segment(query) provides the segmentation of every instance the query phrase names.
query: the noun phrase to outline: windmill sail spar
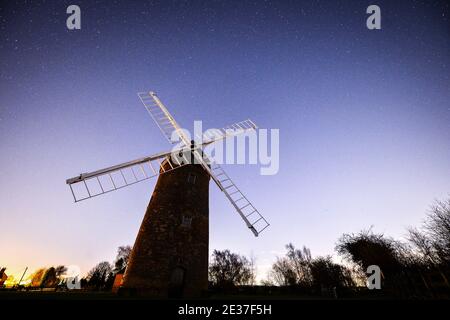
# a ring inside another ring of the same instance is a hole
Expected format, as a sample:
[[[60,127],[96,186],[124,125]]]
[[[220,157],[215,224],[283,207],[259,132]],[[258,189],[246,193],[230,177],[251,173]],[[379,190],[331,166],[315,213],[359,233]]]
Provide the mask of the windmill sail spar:
[[[213,180],[231,203],[238,213],[255,236],[257,236],[270,225],[268,222],[259,212],[235,184],[221,166],[213,162],[203,153],[198,151],[200,149],[193,149],[193,154],[198,164],[199,162],[210,175]]]
[[[249,119],[236,123],[221,129],[212,129],[208,130],[204,133],[203,133],[202,137],[196,135],[196,139],[201,141],[205,145],[224,139],[228,137],[235,136],[257,129],[256,124],[252,120]]]
[[[178,141],[173,141],[172,138],[173,131],[176,131],[180,139],[184,142],[186,146],[190,146],[190,142],[181,131],[181,128],[175,120],[167,109],[159,99],[154,92],[139,92],[138,95],[141,101],[165,137],[167,138],[170,143],[175,143]]]
[[[72,178],[66,180],[66,183],[70,186],[74,200],[77,202],[110,192],[151,178],[163,173],[171,171],[189,163],[189,161],[184,152],[178,153],[182,157],[171,157],[173,152],[165,152],[142,158],[99,170],[89,173],[84,173]],[[173,166],[171,161],[167,161],[169,166],[163,167],[164,161],[170,158],[172,161],[177,162],[177,166]]]
[[[254,234],[256,236],[269,226],[269,222],[265,219],[240,190],[226,173],[220,165],[212,163],[211,166],[211,171],[215,179],[215,181],[241,217],[243,219],[247,226]]]
[[[138,96],[148,112],[169,142],[172,143],[178,142],[172,140],[172,135],[175,130],[177,134],[187,147],[191,144],[189,138],[184,135],[180,127],[168,110],[154,92],[139,92]],[[252,120],[249,119],[236,123],[221,129],[209,130],[201,137],[197,136],[195,138],[204,145],[233,136],[257,129],[256,125]]]

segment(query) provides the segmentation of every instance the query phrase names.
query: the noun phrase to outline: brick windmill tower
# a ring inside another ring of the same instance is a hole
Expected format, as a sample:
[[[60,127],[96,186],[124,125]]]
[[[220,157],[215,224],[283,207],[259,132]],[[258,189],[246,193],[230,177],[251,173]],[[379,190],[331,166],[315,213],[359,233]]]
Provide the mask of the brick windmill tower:
[[[222,167],[210,160],[202,151],[203,147],[222,139],[256,129],[256,125],[249,119],[222,129],[210,130],[196,141],[191,141],[153,91],[137,94],[162,132],[171,143],[181,141],[182,147],[170,152],[165,152],[138,159],[89,173],[83,173],[76,177],[66,180],[72,192],[75,202],[81,201],[128,186],[153,177],[159,176],[136,239],[124,277],[123,291],[134,294],[143,294],[156,297],[198,297],[207,288],[208,280],[209,204],[209,181],[213,180],[235,209],[255,236],[270,225],[267,221],[248,200],[225,172]]]

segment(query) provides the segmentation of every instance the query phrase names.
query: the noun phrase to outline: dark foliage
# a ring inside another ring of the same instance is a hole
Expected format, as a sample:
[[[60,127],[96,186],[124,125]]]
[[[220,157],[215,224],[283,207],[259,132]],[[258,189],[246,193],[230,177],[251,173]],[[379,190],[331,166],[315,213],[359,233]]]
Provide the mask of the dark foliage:
[[[232,253],[228,250],[221,251],[217,250],[214,250],[212,260],[209,269],[209,277],[214,287],[227,288],[233,287],[240,285],[250,284],[254,277],[252,263],[244,256],[239,255],[235,253]]]
[[[350,270],[343,266],[333,262],[330,256],[324,257],[320,257],[313,259],[309,249],[304,246],[301,250],[295,248],[291,243],[286,246],[287,251],[286,256],[277,259],[272,268],[270,275],[272,282],[280,286],[291,287],[299,292],[308,293],[312,293],[324,295],[336,294],[336,289],[349,288],[354,287],[354,282],[352,278],[352,274]]]
[[[90,270],[86,278],[87,282],[87,287],[92,290],[98,291],[103,290],[111,290],[114,279],[114,275],[112,271],[112,268],[109,262],[105,261],[97,264],[94,268]]]
[[[124,273],[128,263],[132,248],[129,246],[120,246],[118,249],[116,258],[114,264],[114,272],[115,274],[119,273],[123,274]]]

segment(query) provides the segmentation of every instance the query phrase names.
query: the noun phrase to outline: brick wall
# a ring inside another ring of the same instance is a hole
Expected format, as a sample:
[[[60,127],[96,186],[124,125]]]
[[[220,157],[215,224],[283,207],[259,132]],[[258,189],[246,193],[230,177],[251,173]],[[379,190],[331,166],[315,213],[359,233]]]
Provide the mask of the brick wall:
[[[209,176],[200,165],[187,165],[172,171],[160,175],[148,206],[133,248],[121,291],[139,295],[148,295],[156,297],[198,297],[208,287],[208,260],[209,222]],[[168,168],[167,161],[163,167]]]

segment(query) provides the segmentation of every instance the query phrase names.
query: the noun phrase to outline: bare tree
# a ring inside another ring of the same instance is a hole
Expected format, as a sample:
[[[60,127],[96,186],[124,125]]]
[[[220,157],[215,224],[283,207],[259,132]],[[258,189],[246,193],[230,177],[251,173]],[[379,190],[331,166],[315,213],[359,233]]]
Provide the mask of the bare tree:
[[[291,264],[289,260],[285,257],[280,258],[278,257],[276,262],[272,265],[272,269],[269,273],[268,283],[273,283],[279,286],[293,286],[297,284],[297,279],[295,271]]]
[[[439,263],[439,257],[436,252],[434,247],[433,242],[427,235],[416,228],[408,228],[408,240],[412,245],[412,249],[415,250],[415,257],[417,261],[424,265],[429,264],[433,264]]]
[[[444,201],[436,201],[428,215],[425,224],[425,229],[432,243],[437,255],[442,263],[450,267],[450,198]]]
[[[88,287],[95,290],[106,290],[110,289],[110,284],[112,287],[112,281],[114,280],[114,276],[112,271],[112,267],[109,262],[103,261],[98,264],[92,269],[89,272],[86,279]]]
[[[64,275],[66,274],[67,270],[68,270],[66,266],[62,265],[60,265],[55,268],[56,275],[59,279],[60,278]]]
[[[312,284],[312,276],[310,266],[312,259],[310,249],[306,248],[305,246],[301,249],[296,249],[291,242],[286,247],[287,251],[287,257],[291,263],[295,272],[297,280],[297,284],[303,285],[304,286],[308,286]]]
[[[444,201],[436,201],[432,206],[421,229],[411,228],[408,230],[409,234],[408,239],[412,246],[412,250],[415,250],[416,265],[427,288],[431,288],[424,275],[430,268],[436,271],[440,276],[447,287],[450,288],[450,284],[448,279],[450,275],[449,268],[450,270],[450,198]]]
[[[312,277],[310,268],[310,264],[312,260],[310,250],[304,246],[302,249],[296,249],[291,242],[286,247],[287,251],[286,256],[281,258],[277,258],[277,261],[273,264],[271,272],[269,274],[270,280],[280,286],[289,286],[310,287],[312,283]]]
[[[343,266],[333,262],[331,256],[327,256],[325,257],[319,257],[313,260],[310,265],[311,273],[313,280],[313,284],[316,288],[320,288],[324,287],[328,289],[336,288],[349,287],[354,286],[352,275],[350,270]]]
[[[332,289],[346,287],[350,287],[354,285],[351,270],[333,262],[331,256],[312,258],[309,248],[296,249],[292,243],[286,245],[287,252],[285,257],[279,258],[273,265],[267,283],[273,283],[280,286],[289,286],[304,290],[316,290],[327,289],[330,293]]]
[[[245,285],[250,284],[255,277],[253,273],[251,262],[244,256],[239,255],[235,253],[232,253],[228,250],[221,251],[217,250],[214,250],[212,260],[209,269],[209,277],[214,286],[225,288],[234,287],[238,285]]]
[[[40,285],[41,288],[53,288],[57,286],[59,282],[59,280],[57,276],[56,269],[53,267],[49,267],[45,272],[42,278]]]
[[[250,256],[249,262],[250,272],[250,277],[248,283],[250,285],[255,285],[256,283],[257,268],[256,261],[256,257],[253,255],[253,251]]]
[[[114,264],[114,273],[124,273],[128,263],[132,248],[128,245],[129,246],[122,246],[118,247],[117,255]]]

